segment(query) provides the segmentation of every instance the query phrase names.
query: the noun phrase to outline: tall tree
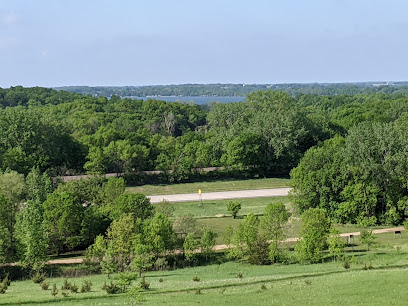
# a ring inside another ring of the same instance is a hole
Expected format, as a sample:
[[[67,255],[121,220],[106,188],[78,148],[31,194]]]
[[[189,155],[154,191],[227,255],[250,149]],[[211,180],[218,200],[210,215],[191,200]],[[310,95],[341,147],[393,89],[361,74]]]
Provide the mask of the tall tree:
[[[45,173],[41,174],[41,173],[38,167],[33,167],[29,173],[26,178],[27,198],[29,200],[37,201],[42,203],[46,200],[48,193],[52,193],[53,189],[52,182],[51,178]]]
[[[314,263],[318,262],[322,257],[322,252],[325,248],[327,244],[327,239],[329,234],[330,226],[330,222],[326,215],[326,211],[322,209],[316,208],[311,208],[303,213],[301,217],[302,224],[300,233],[301,239],[296,245],[295,250],[298,257],[300,261],[305,261],[309,262]]]
[[[22,247],[20,259],[23,265],[35,271],[41,270],[48,258],[48,238],[44,227],[43,218],[43,210],[42,203],[38,200],[29,200],[20,213],[16,225],[17,238]]]
[[[62,192],[56,191],[47,196],[47,200],[43,203],[44,215],[44,226],[47,232],[52,250],[58,253],[58,254],[66,248],[70,249],[78,245],[82,242],[81,233],[81,225],[84,214],[82,204],[77,201],[73,195],[67,192]]]
[[[12,238],[12,232],[10,227],[13,223],[14,214],[13,207],[8,199],[0,193],[0,253],[0,262],[2,263],[6,262],[11,259],[12,259],[13,255],[13,248],[14,246]]]
[[[284,204],[280,202],[281,203],[272,203],[268,204],[264,211],[264,215],[261,219],[260,224],[261,229],[265,232],[267,239],[271,239],[272,241],[269,248],[270,250],[269,257],[272,262],[276,262],[279,257],[279,247],[280,243],[285,237],[285,228],[289,219],[290,215],[286,208]]]
[[[149,198],[142,194],[135,194],[123,193],[116,199],[114,203],[108,203],[104,208],[105,211],[108,212],[110,218],[113,220],[120,218],[123,214],[127,214],[131,213],[135,219],[145,220],[153,215],[154,208],[151,204]]]

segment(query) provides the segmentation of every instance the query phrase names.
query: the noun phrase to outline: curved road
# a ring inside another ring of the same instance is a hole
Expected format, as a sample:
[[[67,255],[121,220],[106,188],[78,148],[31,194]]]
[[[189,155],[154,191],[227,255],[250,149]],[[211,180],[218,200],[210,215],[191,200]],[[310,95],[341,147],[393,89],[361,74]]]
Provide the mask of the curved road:
[[[268,197],[287,196],[291,188],[275,188],[273,189],[245,190],[235,191],[212,192],[208,193],[202,193],[201,197],[203,201],[208,200],[217,200],[232,199],[247,198]],[[169,202],[186,202],[201,201],[199,193],[191,193],[189,194],[183,194],[161,195],[155,195],[147,196],[151,201],[152,204],[159,203],[166,199]]]

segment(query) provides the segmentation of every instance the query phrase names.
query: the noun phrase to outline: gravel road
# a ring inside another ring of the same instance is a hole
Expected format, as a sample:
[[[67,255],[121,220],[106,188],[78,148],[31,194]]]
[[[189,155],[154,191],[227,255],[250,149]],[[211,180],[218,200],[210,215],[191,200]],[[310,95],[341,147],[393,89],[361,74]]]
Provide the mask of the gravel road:
[[[245,190],[237,191],[212,192],[210,193],[202,193],[201,197],[203,201],[208,200],[215,200],[232,199],[247,198],[268,197],[287,196],[291,188],[275,188],[273,189]],[[171,202],[185,202],[200,201],[200,196],[197,191],[197,193],[184,194],[162,195],[154,195],[148,196],[150,199],[152,204],[161,202],[164,200]]]

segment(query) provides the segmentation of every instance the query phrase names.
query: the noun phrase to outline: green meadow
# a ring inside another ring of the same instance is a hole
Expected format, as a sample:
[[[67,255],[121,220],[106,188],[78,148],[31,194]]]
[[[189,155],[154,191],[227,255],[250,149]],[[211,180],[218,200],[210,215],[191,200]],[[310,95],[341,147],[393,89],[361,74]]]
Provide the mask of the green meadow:
[[[291,179],[279,178],[267,178],[263,179],[237,180],[225,180],[205,182],[207,181],[200,182],[177,184],[168,184],[146,185],[134,187],[127,187],[125,191],[132,193],[141,193],[147,195],[183,194],[188,193],[197,193],[200,188],[204,192],[233,191],[240,190],[265,189],[287,187]]]
[[[39,285],[29,280],[12,282],[6,294],[0,296],[0,305],[16,305],[20,304],[37,305],[130,305],[135,302],[150,305],[164,304],[169,305],[192,305],[198,304],[213,305],[217,304],[282,305],[344,305],[348,304],[359,305],[403,305],[408,297],[408,290],[406,290],[406,275],[408,271],[408,254],[389,247],[378,251],[349,253],[350,269],[345,269],[340,261],[332,262],[328,257],[325,263],[306,265],[299,264],[258,266],[236,262],[230,262],[166,271],[146,272],[146,281],[150,283],[150,289],[126,294],[109,295],[101,289],[104,282],[109,280],[107,275],[99,275],[69,279],[73,283],[80,285],[84,279],[93,282],[92,292],[86,293],[71,293],[65,298],[59,293],[54,298],[49,290],[41,290]],[[62,286],[64,278],[47,279],[51,286],[55,282],[58,288]],[[200,281],[193,281],[193,277],[198,277]],[[363,267],[371,266],[368,270]]]

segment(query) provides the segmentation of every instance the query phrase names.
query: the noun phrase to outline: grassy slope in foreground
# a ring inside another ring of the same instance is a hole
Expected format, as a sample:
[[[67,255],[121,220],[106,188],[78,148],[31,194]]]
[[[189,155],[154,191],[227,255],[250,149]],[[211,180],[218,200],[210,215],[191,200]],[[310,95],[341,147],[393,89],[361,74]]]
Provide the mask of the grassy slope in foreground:
[[[363,252],[358,253],[352,262],[350,270],[345,270],[340,262],[309,265],[300,264],[260,266],[230,262],[219,265],[213,265],[169,271],[153,272],[147,273],[146,281],[150,282],[150,290],[142,292],[140,296],[146,299],[146,305],[189,305],[198,303],[208,305],[224,304],[243,305],[269,305],[273,304],[284,305],[389,305],[403,305],[408,300],[408,290],[406,290],[406,274],[408,270],[408,254],[398,254],[388,249],[389,254],[371,253],[367,254]],[[60,293],[55,299],[51,295],[50,290],[42,291],[39,286],[31,281],[23,281],[13,282],[6,294],[0,297],[0,304],[10,305],[28,302],[32,305],[40,305],[44,303],[51,305],[120,305],[129,304],[132,300],[127,294],[113,295],[108,295],[99,288],[107,278],[106,274],[93,276],[69,280],[79,285],[84,279],[91,280],[94,284],[92,292],[72,294],[67,298],[63,298]],[[55,281],[60,289],[64,279],[58,279],[47,279],[51,285]],[[365,263],[373,264],[374,270],[362,270]],[[198,276],[201,280],[197,283],[192,280],[194,276]],[[237,273],[242,273],[243,279],[237,278]],[[199,287],[202,294],[195,294]],[[162,278],[163,282],[158,281]]]
[[[181,183],[183,184],[170,184],[148,185],[126,188],[126,191],[132,193],[141,193],[147,195],[183,194],[186,193],[197,193],[200,188],[204,192],[232,191],[239,190],[265,189],[274,188],[288,187],[289,179],[277,178],[267,178],[265,179],[237,180],[227,180],[211,182]]]

